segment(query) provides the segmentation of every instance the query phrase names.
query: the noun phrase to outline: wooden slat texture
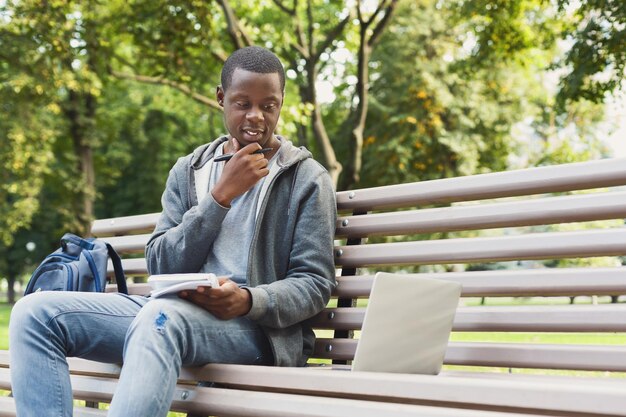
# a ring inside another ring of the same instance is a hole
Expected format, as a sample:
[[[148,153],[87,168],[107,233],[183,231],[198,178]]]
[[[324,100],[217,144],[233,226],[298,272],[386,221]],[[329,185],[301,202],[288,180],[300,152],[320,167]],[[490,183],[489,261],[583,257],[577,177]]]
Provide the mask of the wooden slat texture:
[[[474,332],[485,331],[527,332],[626,332],[626,305],[581,305],[515,306],[459,307],[455,317],[453,329],[457,331],[469,331]],[[323,329],[356,330],[361,328],[362,323],[366,308],[358,307],[343,307],[339,308],[328,308],[312,319],[313,327]]]
[[[626,228],[572,232],[538,233],[504,237],[434,240],[348,246],[338,246],[335,250],[335,264],[348,268],[360,267],[362,266],[455,263],[503,261],[508,260],[525,260],[556,259],[574,257],[617,256],[626,254]]]
[[[603,371],[626,372],[626,346],[549,344],[500,343],[470,342],[472,343],[450,342],[446,354],[444,364],[453,365],[516,368],[555,369],[589,371]],[[326,359],[353,360],[358,339],[330,339],[320,338],[316,342],[314,357]]]
[[[175,391],[171,409],[175,411],[188,412],[209,413],[222,416],[265,417],[269,415],[276,416],[305,417],[349,416],[360,417],[377,417],[381,416],[402,417],[523,417],[522,414],[479,411],[417,405],[334,398],[321,396],[282,394],[270,392],[259,392],[217,388],[203,388],[192,386],[178,385]],[[89,401],[110,402],[118,380],[102,377],[73,375],[71,379],[75,398]],[[107,414],[103,411],[80,409],[78,417],[103,416]],[[14,416],[14,406],[10,398],[0,402],[0,407],[4,404],[10,409],[3,415]],[[0,369],[0,378],[9,370]]]
[[[355,398],[379,398],[385,401],[412,402],[431,401],[449,405],[454,404],[465,407],[506,407],[524,410],[541,410],[545,413],[556,412],[571,416],[589,413],[593,415],[626,415],[626,384],[623,380],[606,382],[588,378],[569,378],[556,381],[537,378],[530,380],[511,378],[478,378],[358,372],[327,370],[314,370],[298,368],[274,368],[251,366],[213,364],[194,371],[205,376],[209,376],[211,381],[236,386],[247,387],[266,391],[281,390],[319,395],[336,395],[340,393]]]
[[[8,397],[0,397],[0,417],[15,417],[16,415],[15,405],[13,399]]]
[[[425,278],[440,279],[463,283],[463,296],[472,297],[548,296],[609,295],[626,294],[626,268],[622,267],[615,268],[577,268],[517,270],[478,271],[464,272],[436,273],[421,273],[414,276]],[[337,297],[350,298],[364,298],[369,297],[374,275],[353,276],[337,277],[337,286],[333,294]],[[147,275],[144,258],[123,260],[124,269],[127,275]],[[150,287],[146,284],[129,284],[129,289],[133,288],[133,294],[140,294],[147,295],[150,291]],[[107,292],[116,291],[116,285],[107,285]],[[112,276],[112,266],[107,273]]]
[[[626,217],[626,192],[614,192],[546,198],[502,203],[463,206],[372,214],[365,216],[346,216],[337,218],[336,235],[340,237],[363,237],[375,235],[392,235],[486,229],[503,227],[524,226],[612,219],[622,219]]]
[[[492,343],[464,343],[456,342],[451,343],[446,353],[445,363],[452,365],[487,366],[515,368],[560,369],[592,371],[609,371],[626,372],[626,346],[588,345],[533,344]]]
[[[114,237],[105,237],[101,239],[106,242],[111,244],[117,252],[124,253],[142,253],[145,251],[145,247],[151,235],[149,234],[143,234],[139,235],[120,236]]]
[[[626,381],[622,380],[611,380],[591,378],[541,377],[526,378],[522,375],[494,375],[451,373],[438,376],[339,371],[330,369],[290,368],[213,364],[198,368],[184,368],[181,373],[181,379],[190,381],[209,380],[237,389],[196,388],[191,385],[178,385],[172,409],[184,411],[208,410],[218,415],[247,415],[256,416],[277,415],[291,399],[301,400],[301,408],[311,401],[316,414],[326,407],[333,407],[325,415],[350,415],[361,416],[365,409],[393,412],[394,408],[379,409],[380,403],[352,404],[352,408],[340,408],[334,411],[338,403],[329,400],[327,396],[347,395],[360,400],[369,399],[394,403],[408,403],[433,402],[450,407],[506,408],[510,410],[548,414],[555,412],[573,416],[584,415],[626,415],[625,400]],[[76,369],[92,369],[92,376],[73,375],[72,382],[77,398],[109,402],[116,382],[107,377],[117,377],[118,367],[72,358],[70,364],[73,374]],[[463,411],[443,408],[434,409],[415,407],[406,410],[435,415],[464,416]],[[263,391],[276,403],[263,406],[254,395],[250,397],[239,388]],[[303,396],[277,395],[274,391],[310,395],[306,401]],[[477,416],[492,416],[489,412],[481,411]],[[0,379],[9,370],[0,368]],[[237,403],[246,403],[245,408],[237,408]],[[182,401],[183,394],[188,398]],[[379,414],[392,416],[397,414]]]
[[[525,270],[509,270],[433,273],[407,274],[423,278],[440,279],[459,282],[463,285],[463,296],[475,297],[480,296],[565,296],[588,295],[613,295],[626,294],[626,267],[617,267],[615,268],[567,268],[555,269],[549,268]],[[337,297],[351,298],[368,297],[373,283],[373,275],[336,277],[338,284],[334,293]]]
[[[11,389],[11,385],[10,372],[8,368],[8,352],[6,352],[7,360],[7,367],[0,367],[0,389],[10,391]]]
[[[187,390],[193,403],[189,402],[173,402],[172,410],[197,412],[210,411],[212,415],[227,416],[260,417],[274,416],[289,417],[450,417],[528,417],[528,414],[450,408],[443,404],[437,407],[420,405],[326,397],[321,395],[304,395],[254,391],[244,391],[231,389],[207,388],[196,388]]]
[[[624,185],[626,184],[626,157],[596,161],[541,167],[519,170],[445,179],[338,192],[337,197],[338,210],[371,210],[386,207],[406,207],[437,203],[445,203],[494,198],[588,189]]]
[[[13,399],[8,397],[0,397],[0,417],[15,417],[16,415],[15,405]]]
[[[138,258],[134,259],[122,259],[122,266],[124,271],[126,275],[147,275],[147,266],[145,258]],[[113,275],[113,268],[112,263],[109,259],[107,266],[107,275]]]
[[[151,289],[150,285],[146,283],[141,283],[135,284],[127,283],[128,291],[129,295],[143,295],[147,296],[150,293]],[[106,292],[117,292],[117,285],[113,284],[106,285]]]
[[[91,234],[96,237],[97,237],[133,234],[139,232],[150,232],[154,229],[160,213],[152,213],[146,214],[132,216],[95,220],[92,225]]]

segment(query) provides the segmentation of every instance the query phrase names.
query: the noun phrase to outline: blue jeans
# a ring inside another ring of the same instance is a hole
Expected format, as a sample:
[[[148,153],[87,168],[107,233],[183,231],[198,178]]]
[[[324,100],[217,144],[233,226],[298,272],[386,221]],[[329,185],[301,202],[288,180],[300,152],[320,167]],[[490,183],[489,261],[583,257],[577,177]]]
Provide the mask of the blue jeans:
[[[181,366],[194,366],[208,363],[271,364],[273,360],[268,340],[259,326],[245,318],[224,321],[189,302],[175,297],[151,300],[145,297],[116,294],[66,292],[51,292],[32,293],[18,301],[12,310],[10,322],[10,351],[12,388],[19,417],[67,417],[72,415],[72,392],[66,357],[78,357],[109,363],[124,363],[108,416],[113,417],[144,416],[166,416],[175,392],[176,382]]]

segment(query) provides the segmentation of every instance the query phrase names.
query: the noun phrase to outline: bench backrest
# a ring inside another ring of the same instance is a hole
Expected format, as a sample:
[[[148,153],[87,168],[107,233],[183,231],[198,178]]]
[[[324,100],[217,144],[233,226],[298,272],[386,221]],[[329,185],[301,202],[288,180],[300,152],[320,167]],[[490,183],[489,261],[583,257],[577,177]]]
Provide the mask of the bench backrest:
[[[570,333],[605,333],[626,332],[626,305],[610,304],[610,299],[626,293],[626,270],[615,256],[626,256],[626,190],[615,187],[626,185],[626,159],[613,159],[338,192],[335,260],[338,270],[338,285],[332,303],[314,320],[318,335],[314,360],[348,361],[353,358],[357,341],[353,336],[360,329],[374,273],[380,270],[406,273],[419,272],[424,276],[457,281],[463,283],[463,299],[455,320],[453,339],[446,354],[446,364],[488,367],[626,371],[626,349],[612,344],[620,338],[601,344],[570,344]],[[141,254],[159,216],[154,214],[94,221],[92,235],[108,240],[125,257],[123,264],[128,275],[146,275],[146,263]],[[562,297],[591,296],[594,303],[567,305]],[[130,286],[134,293],[147,293],[146,283]],[[534,342],[527,332],[552,334]],[[551,261],[548,269],[540,260]],[[502,338],[519,342],[499,342]]]

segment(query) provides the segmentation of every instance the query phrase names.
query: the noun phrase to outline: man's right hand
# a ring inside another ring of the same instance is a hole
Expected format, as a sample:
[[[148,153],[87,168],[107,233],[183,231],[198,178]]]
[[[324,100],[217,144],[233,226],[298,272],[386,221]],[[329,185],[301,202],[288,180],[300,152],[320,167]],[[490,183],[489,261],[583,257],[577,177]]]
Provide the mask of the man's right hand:
[[[234,154],[232,158],[226,162],[217,162],[226,164],[218,181],[211,191],[212,195],[216,202],[225,207],[229,207],[233,199],[243,194],[250,189],[262,178],[269,174],[268,161],[263,154],[252,153],[263,148],[257,143],[253,143],[241,148],[239,143],[235,138],[231,138],[229,143],[230,145],[230,153]]]

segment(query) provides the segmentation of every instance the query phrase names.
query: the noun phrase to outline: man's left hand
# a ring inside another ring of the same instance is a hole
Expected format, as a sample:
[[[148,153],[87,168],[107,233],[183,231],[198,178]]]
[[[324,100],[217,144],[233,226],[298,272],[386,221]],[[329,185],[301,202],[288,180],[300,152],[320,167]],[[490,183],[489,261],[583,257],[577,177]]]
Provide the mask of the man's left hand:
[[[183,291],[179,293],[179,297],[189,301],[203,308],[211,313],[219,319],[226,320],[242,316],[248,313],[252,305],[252,301],[250,293],[245,289],[240,287],[234,282],[227,278],[219,278],[220,286],[216,288],[208,287],[199,287],[194,291]]]

